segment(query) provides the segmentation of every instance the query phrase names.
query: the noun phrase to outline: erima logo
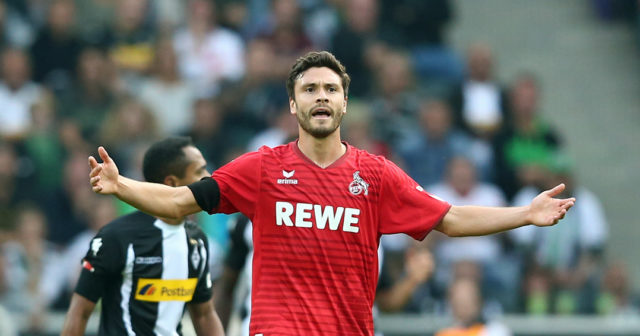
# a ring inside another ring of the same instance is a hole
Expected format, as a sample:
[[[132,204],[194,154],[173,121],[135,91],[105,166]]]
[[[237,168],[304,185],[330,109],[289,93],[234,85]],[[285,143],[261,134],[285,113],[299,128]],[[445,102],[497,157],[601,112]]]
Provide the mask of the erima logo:
[[[295,174],[295,170],[290,171],[282,170],[282,173],[284,178],[283,179],[279,179],[277,180],[277,184],[298,184],[298,180],[296,179],[292,179],[293,175]]]
[[[148,279],[140,278],[138,281],[135,299],[141,301],[155,302],[166,301],[182,301],[186,302],[191,301],[197,284],[197,278],[171,280],[157,279]]]

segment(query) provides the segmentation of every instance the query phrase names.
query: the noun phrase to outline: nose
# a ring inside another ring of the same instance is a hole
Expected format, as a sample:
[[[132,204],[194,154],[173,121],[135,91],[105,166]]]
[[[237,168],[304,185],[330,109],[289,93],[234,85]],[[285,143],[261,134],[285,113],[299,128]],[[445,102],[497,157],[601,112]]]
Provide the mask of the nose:
[[[318,90],[318,95],[316,99],[316,102],[321,103],[328,103],[329,100],[327,95],[326,90],[322,89],[320,90]]]

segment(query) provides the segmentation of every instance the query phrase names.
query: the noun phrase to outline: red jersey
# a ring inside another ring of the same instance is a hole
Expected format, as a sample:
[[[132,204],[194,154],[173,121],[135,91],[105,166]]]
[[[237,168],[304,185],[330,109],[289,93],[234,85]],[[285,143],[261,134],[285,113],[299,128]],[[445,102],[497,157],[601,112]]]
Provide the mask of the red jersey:
[[[372,308],[378,276],[377,248],[382,234],[405,233],[420,241],[438,224],[449,209],[449,204],[431,196],[394,164],[386,159],[348,145],[346,153],[329,167],[321,168],[308,159],[299,149],[296,142],[273,148],[263,147],[256,152],[245,154],[214,172],[213,177],[219,185],[220,201],[217,208],[210,211],[226,213],[241,212],[252,220],[254,253],[253,262],[250,335],[373,335]]]

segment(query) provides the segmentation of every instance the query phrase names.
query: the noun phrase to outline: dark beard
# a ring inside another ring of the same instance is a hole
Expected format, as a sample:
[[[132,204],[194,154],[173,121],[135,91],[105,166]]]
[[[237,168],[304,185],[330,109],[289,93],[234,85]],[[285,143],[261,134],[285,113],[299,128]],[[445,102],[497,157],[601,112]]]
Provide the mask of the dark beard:
[[[301,114],[296,112],[296,116],[298,120],[298,123],[302,128],[305,131],[315,138],[319,139],[323,139],[334,133],[340,125],[342,118],[343,114],[334,114],[334,121],[338,121],[335,123],[335,127],[329,128],[312,128],[310,124],[311,116],[310,112],[305,115],[309,117],[306,119],[301,119]]]

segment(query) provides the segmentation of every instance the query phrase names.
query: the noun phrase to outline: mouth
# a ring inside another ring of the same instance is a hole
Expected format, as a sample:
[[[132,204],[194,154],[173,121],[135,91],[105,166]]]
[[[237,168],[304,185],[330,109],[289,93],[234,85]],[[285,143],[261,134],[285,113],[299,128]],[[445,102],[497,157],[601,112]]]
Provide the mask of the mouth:
[[[312,118],[319,119],[327,119],[331,117],[331,111],[327,108],[321,107],[317,107],[312,110],[311,113]]]

